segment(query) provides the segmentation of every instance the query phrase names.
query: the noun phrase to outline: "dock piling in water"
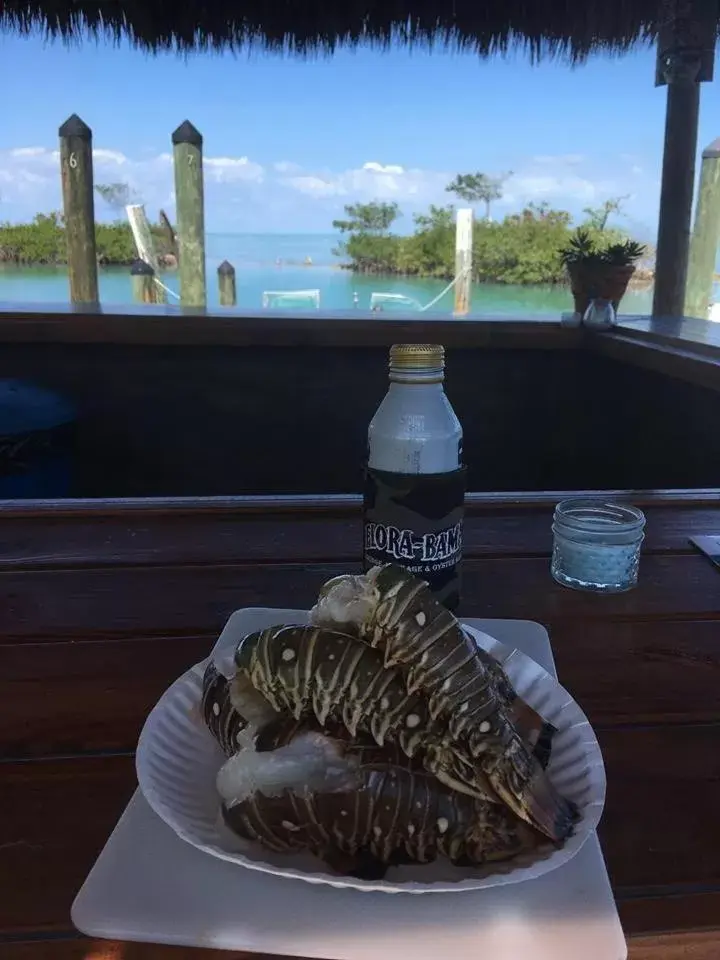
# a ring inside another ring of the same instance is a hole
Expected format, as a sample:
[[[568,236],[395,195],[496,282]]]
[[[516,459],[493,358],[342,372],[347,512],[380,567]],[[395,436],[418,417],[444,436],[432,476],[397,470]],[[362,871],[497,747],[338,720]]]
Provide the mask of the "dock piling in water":
[[[457,210],[456,228],[455,285],[454,316],[465,316],[469,313],[472,276],[473,215],[471,208]]]
[[[125,208],[138,256],[138,262],[143,262],[151,268],[154,278],[159,274],[159,263],[155,248],[151,227],[146,214],[144,204],[129,204]],[[153,280],[154,300],[144,300],[143,302],[167,303],[167,294],[165,289]]]
[[[221,306],[236,306],[237,301],[236,292],[236,275],[235,268],[225,259],[219,266],[217,271],[218,275],[219,299]]]
[[[74,113],[59,127],[61,176],[71,302],[78,304],[97,304],[99,300],[97,259],[95,231],[92,147],[92,130]]]
[[[202,155],[203,137],[187,119],[172,134],[174,165],[178,251],[181,306],[200,307],[205,308],[207,303],[205,258],[204,203],[203,168]]]
[[[161,289],[155,281],[155,272],[152,266],[142,259],[138,258],[132,263],[131,273],[133,292],[133,298],[136,303],[155,304],[162,302],[160,297]]]

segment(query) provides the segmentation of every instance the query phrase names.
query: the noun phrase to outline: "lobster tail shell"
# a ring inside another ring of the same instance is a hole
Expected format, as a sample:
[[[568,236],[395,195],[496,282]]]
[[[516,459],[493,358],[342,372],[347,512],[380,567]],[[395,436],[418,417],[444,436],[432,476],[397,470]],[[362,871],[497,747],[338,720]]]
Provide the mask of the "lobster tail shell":
[[[226,824],[237,833],[277,851],[311,850],[330,863],[342,863],[345,871],[367,870],[373,862],[379,866],[402,862],[430,862],[442,854],[454,862],[478,863],[509,858],[539,845],[542,839],[500,805],[484,803],[445,788],[429,774],[377,758],[378,747],[357,748],[348,743],[341,745],[359,760],[360,787],[353,791],[322,792],[296,787],[286,789],[272,797],[259,792],[222,808]],[[290,725],[281,734],[276,727],[272,737],[279,743],[292,736]]]
[[[452,613],[437,601],[426,583],[399,566],[387,564],[372,568],[367,574],[336,577],[325,584],[310,614],[311,623],[331,629],[338,629],[360,638],[383,653],[385,666],[400,669],[409,694],[421,693],[428,697],[431,716],[434,720],[444,714],[451,717],[451,735],[456,738],[496,710],[504,708],[530,751],[535,753],[544,768],[548,762],[555,728],[546,722],[519,697],[501,666],[492,656],[477,646]]]
[[[230,694],[231,681],[218,671],[211,660],[204,671],[201,711],[205,724],[226,755],[230,756],[237,750],[240,735],[247,726],[247,721],[234,707]]]

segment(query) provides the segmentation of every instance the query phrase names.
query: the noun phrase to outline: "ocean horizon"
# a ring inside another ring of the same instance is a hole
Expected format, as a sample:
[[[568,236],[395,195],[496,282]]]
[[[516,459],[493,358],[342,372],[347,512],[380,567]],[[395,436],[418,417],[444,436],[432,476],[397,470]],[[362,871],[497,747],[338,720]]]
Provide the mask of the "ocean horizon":
[[[309,296],[288,297],[288,293],[317,291],[321,310],[369,309],[373,293],[399,295],[407,300],[383,303],[383,312],[416,312],[428,304],[446,288],[447,281],[422,278],[355,274],[342,267],[342,259],[333,252],[342,239],[336,233],[208,233],[206,239],[208,302],[210,308],[219,307],[217,267],[227,259],[236,269],[237,305],[239,309],[262,310],[264,294],[280,293],[285,296],[268,298],[275,309],[314,310],[315,306]],[[559,317],[562,312],[573,309],[569,288],[492,284],[472,284],[471,313],[506,317]],[[68,275],[65,267],[21,267],[0,264],[0,300],[6,303],[61,303],[69,301]],[[129,268],[107,267],[99,270],[100,303],[116,306],[132,304],[133,300]],[[627,314],[650,313],[652,288],[628,291],[622,302],[621,311]],[[427,312],[436,315],[449,315],[453,307],[453,292],[449,291]],[[180,291],[176,271],[166,271],[161,276],[162,282],[176,294]],[[169,295],[170,302],[177,302],[176,297]]]

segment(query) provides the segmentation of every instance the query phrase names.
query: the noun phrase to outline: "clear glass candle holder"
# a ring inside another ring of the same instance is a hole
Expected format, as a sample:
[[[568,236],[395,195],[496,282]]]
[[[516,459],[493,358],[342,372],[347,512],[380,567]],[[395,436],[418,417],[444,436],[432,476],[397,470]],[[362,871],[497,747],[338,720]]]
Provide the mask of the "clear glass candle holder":
[[[556,507],[553,520],[553,549],[550,573],[558,583],[572,588],[607,593],[623,592],[630,589],[637,584],[641,544],[644,537],[645,515],[633,506],[588,499],[574,499],[560,502]]]

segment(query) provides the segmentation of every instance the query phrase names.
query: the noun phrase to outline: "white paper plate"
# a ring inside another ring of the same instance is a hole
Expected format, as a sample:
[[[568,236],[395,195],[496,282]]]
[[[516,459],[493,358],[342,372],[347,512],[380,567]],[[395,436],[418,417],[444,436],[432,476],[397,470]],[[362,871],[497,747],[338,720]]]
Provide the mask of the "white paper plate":
[[[225,828],[219,816],[219,800],[215,786],[216,775],[225,758],[202,721],[198,709],[206,660],[192,668],[168,689],[148,717],[141,734],[135,758],[140,788],[151,807],[183,840],[216,857],[262,872],[338,887],[392,893],[443,893],[464,891],[523,881],[541,876],[571,859],[597,827],[604,805],[606,783],[601,751],[587,718],[571,696],[531,658],[468,626],[477,643],[500,660],[519,695],[557,728],[548,774],[559,791],[578,805],[582,817],[573,834],[560,850],[531,854],[487,868],[458,868],[442,858],[430,864],[390,868],[382,881],[366,881],[329,874],[326,864],[309,854],[279,855],[257,844],[237,838]],[[228,670],[229,639],[224,634],[215,650],[218,668]],[[267,609],[265,626],[284,621]]]

